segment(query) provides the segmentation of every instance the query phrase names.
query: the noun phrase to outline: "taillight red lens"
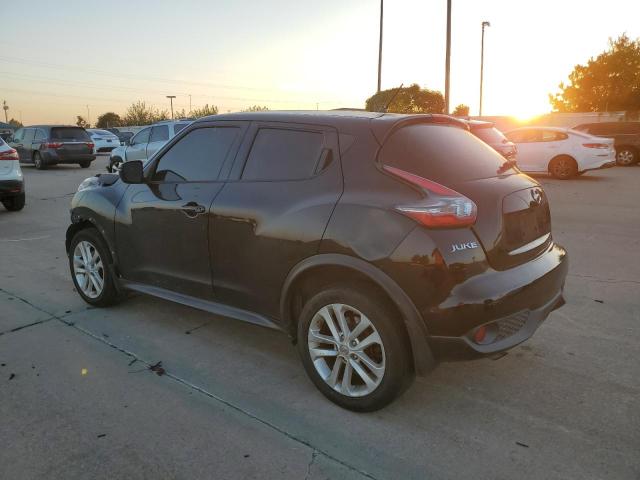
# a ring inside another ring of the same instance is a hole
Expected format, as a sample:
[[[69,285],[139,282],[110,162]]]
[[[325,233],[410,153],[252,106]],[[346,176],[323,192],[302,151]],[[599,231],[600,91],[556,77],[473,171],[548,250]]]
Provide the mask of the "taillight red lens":
[[[473,201],[461,194],[449,188],[435,182],[397,168],[383,165],[384,170],[394,176],[422,189],[427,193],[427,197],[424,201],[414,205],[404,205],[396,206],[396,210],[430,228],[453,228],[469,226],[475,223],[477,216],[477,206]]]
[[[610,148],[608,144],[598,143],[584,143],[583,146],[587,148],[604,149]]]
[[[93,149],[95,145],[93,145],[95,144],[91,142],[87,142],[87,146],[92,149]]]
[[[484,326],[480,326],[475,332],[473,336],[474,341],[479,344],[483,343],[486,337],[487,332],[487,328]]]
[[[19,160],[18,152],[14,149],[8,149],[10,150],[0,151],[0,161],[4,160],[11,161],[15,160]]]
[[[63,144],[60,142],[49,142],[44,144],[44,147],[56,149],[62,147]]]

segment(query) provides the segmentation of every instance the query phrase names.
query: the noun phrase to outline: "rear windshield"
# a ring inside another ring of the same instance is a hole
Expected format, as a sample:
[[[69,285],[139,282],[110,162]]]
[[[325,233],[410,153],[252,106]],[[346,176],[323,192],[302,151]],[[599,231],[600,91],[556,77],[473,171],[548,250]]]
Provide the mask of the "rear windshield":
[[[507,141],[504,135],[500,131],[495,128],[486,128],[476,128],[472,130],[473,134],[485,142],[491,144],[497,144],[506,143]]]
[[[500,154],[469,132],[456,127],[437,125],[418,124],[404,127],[395,132],[384,144],[378,158],[382,164],[398,168],[445,185],[458,183],[474,179],[487,178],[515,172]]]
[[[81,128],[75,127],[55,127],[51,129],[51,139],[55,140],[78,141],[86,141],[90,140],[89,136],[85,130]]]

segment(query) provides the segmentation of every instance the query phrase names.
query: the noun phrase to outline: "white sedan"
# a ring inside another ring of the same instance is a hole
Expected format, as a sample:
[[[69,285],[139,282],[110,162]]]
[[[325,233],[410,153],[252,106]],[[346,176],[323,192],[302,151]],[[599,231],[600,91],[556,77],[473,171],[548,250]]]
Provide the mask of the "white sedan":
[[[90,136],[95,146],[93,151],[96,153],[106,152],[110,152],[117,147],[121,145],[118,136],[106,130],[98,129],[85,129]]]
[[[505,136],[517,146],[517,160],[518,166],[522,171],[534,173],[547,172],[560,179],[567,179],[587,171],[615,166],[615,157],[614,140],[590,135],[571,129],[555,127],[523,127],[506,132]]]

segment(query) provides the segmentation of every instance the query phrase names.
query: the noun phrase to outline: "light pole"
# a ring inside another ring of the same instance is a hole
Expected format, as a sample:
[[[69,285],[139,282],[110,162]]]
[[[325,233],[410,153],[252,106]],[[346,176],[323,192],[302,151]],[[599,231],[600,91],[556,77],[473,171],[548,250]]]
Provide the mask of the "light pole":
[[[480,81],[480,87],[479,110],[479,116],[482,116],[483,96],[483,80],[484,58],[484,44],[485,28],[491,26],[489,21],[483,21],[482,24],[481,50],[481,58]]]
[[[192,96],[193,95],[189,94],[189,114],[191,114],[192,108]]]
[[[174,95],[169,95],[165,97],[169,99],[170,99],[171,109],[171,118],[174,119],[173,103],[173,99],[177,97]]]
[[[5,123],[8,123],[8,115],[7,113],[9,108],[6,102],[6,100],[3,100],[3,107],[5,118]]]
[[[87,123],[90,127],[91,122],[90,121],[90,114],[89,105],[86,105],[87,111]]]
[[[383,15],[384,7],[383,9],[384,0],[380,0],[380,16],[379,39],[379,50],[378,67],[377,88],[377,92],[381,92],[381,76],[382,56],[383,34]]]
[[[451,8],[452,0],[447,0],[447,19],[446,42],[446,54],[445,77],[445,114],[450,114],[450,68],[451,46]]]

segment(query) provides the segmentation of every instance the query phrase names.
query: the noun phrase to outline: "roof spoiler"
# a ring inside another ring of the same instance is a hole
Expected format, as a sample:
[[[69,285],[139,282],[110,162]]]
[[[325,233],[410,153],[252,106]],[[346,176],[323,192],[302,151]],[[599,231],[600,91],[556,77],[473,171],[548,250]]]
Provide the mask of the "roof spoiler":
[[[378,118],[380,119],[373,119],[371,124],[373,132],[380,145],[382,145],[390,135],[398,129],[406,126],[418,124],[435,124],[448,125],[470,131],[469,124],[463,120],[448,115],[440,114],[425,114],[423,115],[412,115],[400,116],[397,121],[390,125],[389,122],[378,121],[383,120],[387,115]]]

